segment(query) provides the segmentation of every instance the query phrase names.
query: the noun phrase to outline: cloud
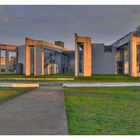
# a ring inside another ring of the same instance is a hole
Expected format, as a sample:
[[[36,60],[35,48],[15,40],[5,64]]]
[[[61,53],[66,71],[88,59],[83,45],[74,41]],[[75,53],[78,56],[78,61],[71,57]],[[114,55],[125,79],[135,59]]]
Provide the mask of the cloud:
[[[4,12],[5,8],[4,4],[3,6],[2,4],[0,7],[0,12]]]
[[[12,42],[17,42],[17,44],[24,44],[24,37],[27,36],[34,38],[47,40],[52,41],[59,40],[63,40],[67,47],[74,48],[74,33],[76,32],[84,36],[89,36],[93,38],[93,42],[102,42],[107,44],[111,44],[116,40],[129,32],[133,30],[139,25],[140,21],[140,6],[83,6],[42,6],[0,6],[0,42],[3,43],[3,41]]]

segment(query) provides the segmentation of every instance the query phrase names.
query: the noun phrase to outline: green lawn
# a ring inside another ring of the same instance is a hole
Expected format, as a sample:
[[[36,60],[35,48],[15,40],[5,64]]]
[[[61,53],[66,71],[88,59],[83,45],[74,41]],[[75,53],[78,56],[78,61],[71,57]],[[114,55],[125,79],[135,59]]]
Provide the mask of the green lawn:
[[[2,103],[12,98],[17,97],[17,96],[22,94],[32,89],[34,88],[12,88],[8,87],[10,88],[5,87],[7,88],[1,87],[0,88],[0,103]]]
[[[74,77],[73,74],[57,74],[45,75],[35,76],[33,75],[27,76],[23,74],[22,75],[12,74],[0,74],[0,78],[69,78]]]
[[[114,74],[110,75],[112,74],[108,75],[98,75],[94,74],[90,77],[82,77],[84,76],[75,77],[75,81],[88,82],[140,82],[140,77],[132,77],[128,75],[112,75]]]
[[[110,135],[114,134],[119,135],[129,135],[127,134],[133,135],[137,134],[140,135],[140,87],[99,87],[93,88],[64,88],[67,114],[69,131],[69,134],[86,135]]]
[[[94,74],[90,77],[86,77],[80,76],[76,77],[75,78],[73,74],[59,74],[53,75],[55,74],[51,75],[35,76],[34,75],[28,76],[23,75],[9,74],[0,74],[0,78],[3,78],[0,80],[4,80],[4,78],[74,78],[76,79],[69,82],[140,82],[140,77],[132,77],[128,75],[98,75]],[[56,81],[55,79],[51,81]],[[60,79],[59,81],[61,81]]]

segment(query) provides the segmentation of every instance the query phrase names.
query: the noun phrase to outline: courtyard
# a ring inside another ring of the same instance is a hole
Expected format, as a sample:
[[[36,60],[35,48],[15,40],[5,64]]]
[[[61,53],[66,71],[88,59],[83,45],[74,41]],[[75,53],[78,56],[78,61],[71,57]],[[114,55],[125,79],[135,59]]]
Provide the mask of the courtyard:
[[[49,86],[40,86],[40,88],[24,88],[0,87],[0,99],[1,123],[0,133],[3,134],[58,134],[67,134],[66,126],[67,127],[69,135],[139,135],[140,133],[140,107],[140,86],[120,87],[66,87],[62,88],[62,84],[57,82]],[[11,116],[15,116],[14,119],[8,118]],[[61,127],[55,127],[58,123]],[[39,125],[40,130],[36,129]],[[18,131],[20,127],[22,131]],[[47,85],[50,83],[44,83]],[[63,113],[58,112],[62,111]],[[35,112],[32,110],[36,110]],[[53,123],[55,120],[55,124]]]

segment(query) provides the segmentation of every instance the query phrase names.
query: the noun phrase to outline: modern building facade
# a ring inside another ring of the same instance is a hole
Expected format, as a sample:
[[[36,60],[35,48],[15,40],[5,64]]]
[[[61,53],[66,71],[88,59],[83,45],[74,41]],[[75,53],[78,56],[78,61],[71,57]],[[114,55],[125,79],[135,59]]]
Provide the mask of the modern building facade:
[[[0,73],[16,73],[16,67],[18,62],[17,57],[17,51],[18,47],[14,45],[12,45],[0,44]]]
[[[126,35],[120,39],[110,45],[105,45],[102,43],[92,43],[91,37],[82,37],[76,34],[75,35],[75,50],[66,49],[63,41],[55,41],[55,43],[51,43],[47,41],[37,40],[32,39],[28,38],[25,38],[25,45],[18,46],[14,45],[0,44],[0,74],[4,73],[9,74],[13,73],[29,75],[45,75],[49,74],[68,73],[72,73],[76,76],[90,76],[93,74],[126,74],[135,77],[140,76],[140,36],[133,32],[131,32]]]

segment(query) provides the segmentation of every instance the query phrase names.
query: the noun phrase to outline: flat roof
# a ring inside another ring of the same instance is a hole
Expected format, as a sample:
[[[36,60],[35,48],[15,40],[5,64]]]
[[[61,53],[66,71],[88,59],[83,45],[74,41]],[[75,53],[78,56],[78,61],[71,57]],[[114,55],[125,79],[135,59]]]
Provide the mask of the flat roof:
[[[15,50],[16,50],[18,46],[9,44],[0,44],[0,49]]]

